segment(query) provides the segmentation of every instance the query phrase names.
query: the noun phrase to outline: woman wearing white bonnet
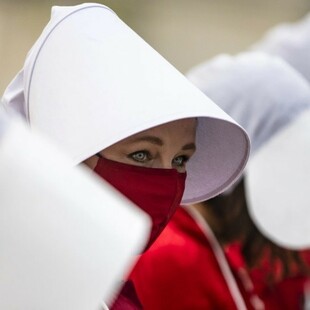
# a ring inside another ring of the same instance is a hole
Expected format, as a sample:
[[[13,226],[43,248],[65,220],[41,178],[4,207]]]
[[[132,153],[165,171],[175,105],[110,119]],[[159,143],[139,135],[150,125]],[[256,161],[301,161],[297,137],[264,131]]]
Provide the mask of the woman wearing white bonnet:
[[[226,55],[219,56],[208,63],[192,70],[188,76],[190,80],[230,115],[240,122],[246,129],[252,141],[251,156],[245,172],[246,189],[249,209],[254,221],[263,232],[277,244],[296,249],[310,247],[310,228],[307,216],[310,212],[308,195],[310,168],[310,163],[308,159],[310,155],[310,96],[309,85],[300,74],[279,58],[259,53],[242,53],[234,58]]]
[[[3,104],[21,112],[32,127],[46,135],[70,156],[74,165],[84,162],[100,176],[114,186],[150,216],[153,224],[147,247],[156,239],[180,203],[192,203],[210,198],[225,190],[241,173],[248,157],[249,145],[248,137],[242,128],[197,89],[125,24],[108,8],[99,4],[83,4],[71,7],[53,7],[51,20],[27,56],[24,67],[8,87],[3,97]],[[133,307],[138,306],[131,286],[125,289],[119,304],[114,305],[115,309],[125,305]],[[116,224],[114,229],[123,229]]]
[[[257,52],[240,54],[234,57],[222,55],[193,69],[189,74],[189,79],[246,129],[249,134],[252,145],[250,158],[242,180],[231,188],[226,194],[197,205],[200,211],[207,207],[209,223],[222,244],[230,242],[239,237],[243,242],[243,249],[247,264],[254,266],[259,263],[266,253],[265,246],[282,261],[283,276],[290,276],[296,263],[301,265],[301,270],[306,271],[295,251],[310,248],[310,238],[309,218],[310,210],[309,190],[310,178],[310,88],[306,80],[296,71],[280,58]],[[282,295],[272,294],[277,302],[289,307],[292,300],[297,309],[303,293],[302,284],[296,282],[299,295],[292,293]],[[212,219],[220,219],[221,224],[212,223]],[[246,217],[245,207],[241,208],[242,203],[247,207],[249,213]],[[244,190],[244,201],[240,196]],[[232,201],[238,201],[233,208]]]
[[[310,12],[307,15],[297,22],[289,23],[283,23],[276,26],[268,31],[265,36],[251,47],[254,50],[265,52],[269,54],[281,57],[304,76],[309,82],[310,80],[310,30]]]

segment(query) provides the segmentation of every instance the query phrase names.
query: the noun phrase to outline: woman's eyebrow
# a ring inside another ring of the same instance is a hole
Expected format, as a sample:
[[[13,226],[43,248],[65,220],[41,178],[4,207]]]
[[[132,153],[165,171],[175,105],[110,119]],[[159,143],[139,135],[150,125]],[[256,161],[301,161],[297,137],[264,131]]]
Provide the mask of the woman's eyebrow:
[[[196,144],[194,143],[189,143],[185,145],[182,147],[182,150],[194,150],[195,152],[196,148]]]
[[[141,136],[143,137],[139,137],[135,139],[131,140],[131,142],[139,142],[144,141],[149,142],[153,144],[160,145],[158,146],[162,146],[164,145],[163,141],[159,138],[155,136]]]
[[[134,143],[137,142],[145,142],[145,141],[159,146],[163,146],[164,144],[163,140],[155,136],[147,135],[149,136],[144,136],[136,138],[130,141]],[[182,148],[182,150],[196,150],[196,144],[194,143],[187,143],[189,144],[185,144]]]

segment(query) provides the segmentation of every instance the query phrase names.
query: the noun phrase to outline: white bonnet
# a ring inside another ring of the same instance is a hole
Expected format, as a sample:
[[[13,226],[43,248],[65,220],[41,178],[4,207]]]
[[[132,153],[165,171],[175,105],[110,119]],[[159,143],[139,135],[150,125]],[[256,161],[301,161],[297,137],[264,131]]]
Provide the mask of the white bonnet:
[[[310,82],[310,13],[299,21],[294,23],[286,23],[280,24],[268,31],[262,39],[252,46],[252,50],[257,50],[281,57],[304,76]]]
[[[119,289],[120,281],[133,265],[135,255],[144,248],[151,224],[148,217],[109,185],[83,166],[69,167],[70,160],[47,140],[26,125],[20,118],[7,116],[0,108],[0,260],[1,267],[0,288],[0,309],[27,309],[62,310],[73,309],[77,310],[97,309],[103,300],[108,301]],[[104,200],[106,208],[101,207]]]
[[[250,136],[252,146],[250,159],[245,171],[246,193],[250,213],[254,221],[264,234],[277,243],[294,248],[306,247],[310,245],[310,197],[309,193],[310,173],[310,87],[304,78],[290,66],[279,58],[260,53],[241,53],[237,56],[221,55],[193,69],[188,75],[189,79],[222,108],[243,126]]]
[[[183,203],[188,203],[204,200],[216,195],[227,188],[241,173],[247,160],[249,151],[249,141],[245,131],[228,116],[125,24],[108,8],[99,4],[89,3],[71,7],[55,7],[50,21],[28,55],[24,67],[8,87],[3,96],[3,105],[21,111],[32,126],[43,132],[51,138],[70,155],[75,165],[101,150],[131,135],[149,128],[174,120],[192,117],[198,117],[197,152],[188,164],[188,175]]]

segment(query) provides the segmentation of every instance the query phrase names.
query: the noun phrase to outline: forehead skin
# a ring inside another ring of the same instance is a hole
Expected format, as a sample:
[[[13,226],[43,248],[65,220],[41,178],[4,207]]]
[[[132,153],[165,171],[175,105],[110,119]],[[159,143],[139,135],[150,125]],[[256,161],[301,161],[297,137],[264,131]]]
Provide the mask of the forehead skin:
[[[101,151],[100,153],[106,158],[124,163],[133,164],[130,160],[126,158],[129,153],[149,148],[154,152],[158,152],[162,162],[160,165],[164,165],[168,167],[174,157],[182,154],[183,152],[190,156],[195,152],[195,141],[197,122],[196,118],[187,118],[163,124],[138,133],[120,141]],[[97,157],[94,156],[84,162],[93,169],[97,162]]]

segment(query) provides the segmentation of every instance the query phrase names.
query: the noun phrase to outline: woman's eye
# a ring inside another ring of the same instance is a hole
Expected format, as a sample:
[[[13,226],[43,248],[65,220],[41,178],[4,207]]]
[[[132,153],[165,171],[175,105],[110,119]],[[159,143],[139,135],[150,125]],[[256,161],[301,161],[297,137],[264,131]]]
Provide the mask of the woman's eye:
[[[189,159],[189,157],[187,156],[182,155],[184,156],[179,156],[174,158],[173,161],[173,166],[180,167],[186,166],[185,165],[186,163]]]
[[[145,151],[140,151],[132,153],[129,156],[129,157],[138,162],[145,162],[150,159],[150,155],[149,152]]]

